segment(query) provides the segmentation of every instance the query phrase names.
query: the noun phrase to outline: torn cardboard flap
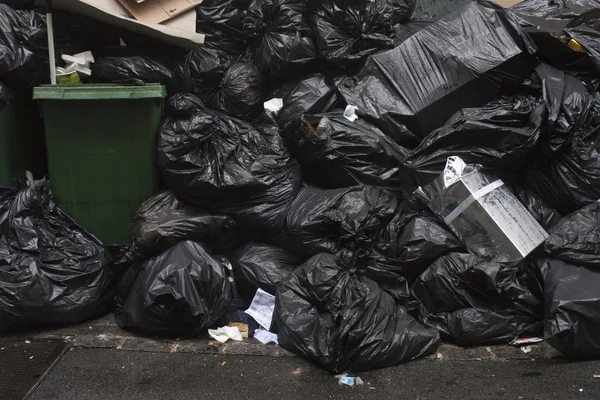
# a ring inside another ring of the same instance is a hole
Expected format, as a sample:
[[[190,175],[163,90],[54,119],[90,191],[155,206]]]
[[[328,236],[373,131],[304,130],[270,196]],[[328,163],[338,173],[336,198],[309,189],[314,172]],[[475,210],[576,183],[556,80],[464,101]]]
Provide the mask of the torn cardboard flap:
[[[195,32],[196,24],[196,11],[193,9],[185,12],[159,25],[136,20],[132,18],[127,10],[120,4],[118,0],[53,0],[53,7],[58,10],[61,10],[86,16],[107,24],[125,29],[171,44],[188,49],[196,49],[204,43],[204,35]]]
[[[137,20],[148,23],[159,24],[195,7],[202,3],[202,0],[144,0],[140,1],[136,0],[118,0]]]

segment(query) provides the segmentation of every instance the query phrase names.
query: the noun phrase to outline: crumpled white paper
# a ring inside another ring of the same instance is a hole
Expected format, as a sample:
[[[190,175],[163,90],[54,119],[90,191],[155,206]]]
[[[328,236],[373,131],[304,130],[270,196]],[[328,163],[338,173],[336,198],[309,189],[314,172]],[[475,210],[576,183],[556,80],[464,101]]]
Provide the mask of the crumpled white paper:
[[[262,330],[258,329],[254,331],[254,338],[264,344],[273,343],[279,344],[278,343],[278,338],[277,334],[264,330]]]
[[[209,329],[208,331],[209,335],[219,342],[224,343],[230,339],[236,341],[242,341],[243,339],[241,334],[237,326],[235,327],[224,326],[214,330]]]
[[[281,98],[274,98],[266,102],[264,102],[264,108],[265,110],[273,113],[276,114],[283,108],[283,99]]]

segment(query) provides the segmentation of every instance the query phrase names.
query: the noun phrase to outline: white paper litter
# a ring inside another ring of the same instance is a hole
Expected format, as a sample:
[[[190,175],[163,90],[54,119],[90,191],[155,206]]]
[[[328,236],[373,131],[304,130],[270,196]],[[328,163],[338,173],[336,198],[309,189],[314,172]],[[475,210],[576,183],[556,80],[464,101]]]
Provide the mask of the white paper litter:
[[[254,331],[254,338],[255,338],[263,344],[274,343],[278,344],[278,338],[277,334],[264,330],[260,330],[258,329]]]
[[[224,343],[230,339],[236,341],[242,341],[243,339],[241,334],[237,326],[233,327],[225,326],[214,330],[209,329],[208,331],[209,335],[219,342]]]
[[[265,110],[273,113],[276,114],[283,108],[283,99],[281,98],[274,98],[266,102],[264,102],[264,108]]]
[[[251,316],[260,325],[266,330],[270,329],[275,306],[275,296],[272,295],[260,289],[258,289],[252,302],[249,309],[244,312]]]
[[[345,110],[343,114],[344,118],[345,118],[351,122],[354,122],[358,117],[356,114],[357,109],[358,109],[356,106],[348,105]]]

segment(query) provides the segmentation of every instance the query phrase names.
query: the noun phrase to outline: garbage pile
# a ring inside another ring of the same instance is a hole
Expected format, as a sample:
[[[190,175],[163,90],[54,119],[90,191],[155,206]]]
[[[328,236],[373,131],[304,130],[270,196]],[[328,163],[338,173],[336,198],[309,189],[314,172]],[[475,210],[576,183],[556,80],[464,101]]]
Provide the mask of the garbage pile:
[[[157,143],[158,164],[166,189],[142,204],[131,225],[126,274],[117,285],[111,280],[102,248],[53,205],[45,180],[1,196],[0,332],[35,323],[74,323],[105,309],[106,297],[116,291],[115,313],[118,326],[143,334],[196,337],[209,329],[246,323],[261,338],[270,330],[270,340],[332,372],[361,371],[390,366],[432,354],[444,340],[464,346],[502,344],[543,334],[548,343],[569,357],[600,356],[600,244],[600,2],[525,0],[509,9],[484,0],[438,1],[428,7],[412,0],[236,0],[203,2],[197,9],[198,29],[207,34],[205,46],[186,52],[164,52],[136,44],[119,49],[108,43],[84,43],[96,55],[89,81],[133,84],[160,83],[168,87],[169,96]],[[37,68],[41,53],[32,41],[46,28],[40,11],[14,10],[0,4],[1,43],[12,43],[13,59],[0,57],[0,80],[14,88],[25,75],[30,85],[40,84]],[[65,271],[90,274],[84,281],[53,279]],[[44,296],[57,285],[72,300],[67,302]]]

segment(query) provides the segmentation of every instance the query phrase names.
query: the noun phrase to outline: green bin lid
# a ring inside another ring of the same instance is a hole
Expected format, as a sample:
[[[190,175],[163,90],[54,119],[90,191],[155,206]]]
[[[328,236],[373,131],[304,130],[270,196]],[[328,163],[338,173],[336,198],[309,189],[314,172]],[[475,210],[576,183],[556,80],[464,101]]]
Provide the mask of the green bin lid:
[[[83,84],[79,85],[42,85],[34,88],[33,95],[33,99],[38,100],[98,100],[129,99],[165,98],[167,93],[165,87],[159,84],[147,84],[143,86],[113,85],[115,84]]]

